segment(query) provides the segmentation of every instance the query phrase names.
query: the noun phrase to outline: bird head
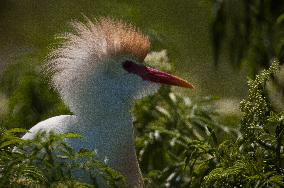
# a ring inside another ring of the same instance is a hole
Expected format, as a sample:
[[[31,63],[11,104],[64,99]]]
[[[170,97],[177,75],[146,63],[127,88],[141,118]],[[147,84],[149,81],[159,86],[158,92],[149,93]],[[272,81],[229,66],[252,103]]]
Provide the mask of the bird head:
[[[138,29],[131,25],[120,21],[107,18],[102,18],[93,22],[86,18],[86,23],[78,22],[72,22],[71,24],[74,31],[70,33],[66,33],[61,37],[65,40],[60,47],[51,52],[45,69],[47,73],[52,73],[52,84],[59,92],[66,104],[70,107],[71,111],[76,112],[76,108],[80,105],[85,107],[84,104],[90,106],[96,100],[111,102],[111,100],[118,100],[126,102],[152,94],[157,91],[161,84],[165,84],[179,86],[187,88],[194,88],[191,84],[181,78],[145,65],[144,60],[150,49],[150,43],[148,37],[142,34]]]

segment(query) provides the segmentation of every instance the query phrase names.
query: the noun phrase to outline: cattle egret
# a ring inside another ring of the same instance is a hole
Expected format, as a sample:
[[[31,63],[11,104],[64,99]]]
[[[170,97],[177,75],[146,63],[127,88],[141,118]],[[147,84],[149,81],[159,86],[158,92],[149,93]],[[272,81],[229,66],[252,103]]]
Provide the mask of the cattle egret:
[[[143,62],[145,57],[149,51],[150,45],[149,39],[133,26],[120,21],[107,18],[102,18],[93,22],[87,19],[85,23],[77,22],[71,23],[74,32],[63,34],[64,41],[62,46],[52,51],[44,68],[45,72],[52,75],[51,84],[59,93],[61,97],[70,110],[75,115],[64,115],[53,117],[39,123],[30,129],[28,133],[23,136],[24,139],[32,139],[37,131],[52,131],[56,133],[77,133],[82,135],[83,139],[67,139],[66,142],[77,151],[83,148],[97,151],[97,159],[103,162],[107,158],[107,164],[112,168],[122,173],[125,177],[128,187],[143,187],[142,176],[139,167],[135,151],[134,139],[132,121],[130,110],[134,100],[155,93],[161,84],[174,85],[189,88],[193,87],[190,83],[178,77],[144,65]],[[83,181],[89,181],[82,172],[75,175]],[[102,188],[106,185],[102,182],[98,182]]]

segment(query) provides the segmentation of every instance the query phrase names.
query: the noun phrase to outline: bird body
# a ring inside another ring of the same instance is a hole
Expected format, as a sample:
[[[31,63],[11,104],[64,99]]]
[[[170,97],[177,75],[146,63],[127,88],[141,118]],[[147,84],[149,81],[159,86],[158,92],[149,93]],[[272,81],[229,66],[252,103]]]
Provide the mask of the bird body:
[[[65,103],[74,115],[57,116],[41,122],[31,128],[30,132],[23,136],[24,139],[31,139],[37,131],[52,131],[56,133],[66,133],[71,132],[80,134],[84,137],[80,139],[66,139],[67,143],[77,151],[81,148],[97,151],[97,158],[101,161],[107,161],[108,166],[124,174],[128,187],[143,187],[143,181],[136,155],[135,150],[132,120],[130,109],[134,100],[155,93],[161,84],[175,85],[188,88],[192,88],[191,84],[182,79],[164,72],[146,66],[142,64],[145,57],[149,51],[150,44],[149,39],[134,27],[129,24],[107,18],[102,18],[94,23],[87,19],[87,23],[76,22],[72,23],[74,33],[68,33],[63,36],[64,41],[62,46],[50,53],[48,61],[44,68],[45,72],[52,77],[52,85],[59,93]],[[84,181],[87,181],[83,174],[78,173],[76,176]],[[104,187],[105,183],[99,181],[99,186]]]
[[[32,139],[35,133],[43,130],[47,132],[51,131],[58,134],[69,133],[77,133],[84,136],[81,138],[73,139],[71,138],[64,141],[75,150],[78,151],[83,148],[90,150],[90,151],[95,150],[97,154],[95,158],[103,162],[104,162],[112,168],[122,173],[127,179],[129,187],[142,187],[143,183],[141,174],[136,156],[133,135],[132,120],[129,112],[123,111],[115,119],[111,116],[105,117],[100,120],[94,118],[97,122],[83,120],[74,115],[64,115],[53,117],[39,123],[30,129],[30,132],[24,135],[23,139]],[[82,172],[74,174],[75,177],[84,182],[92,183],[89,175]],[[98,183],[102,187],[106,186],[102,179],[97,179]]]

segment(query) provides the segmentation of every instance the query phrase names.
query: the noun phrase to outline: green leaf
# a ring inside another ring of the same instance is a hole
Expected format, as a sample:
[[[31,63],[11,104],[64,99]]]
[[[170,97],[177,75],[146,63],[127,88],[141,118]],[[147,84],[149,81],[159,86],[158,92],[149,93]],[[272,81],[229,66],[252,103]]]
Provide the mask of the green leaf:
[[[276,23],[277,24],[282,24],[284,20],[284,13],[282,14],[277,18]]]
[[[13,145],[19,145],[17,144],[22,143],[25,141],[19,138],[15,138],[12,140],[5,141],[1,143],[0,148],[1,149],[8,146]]]

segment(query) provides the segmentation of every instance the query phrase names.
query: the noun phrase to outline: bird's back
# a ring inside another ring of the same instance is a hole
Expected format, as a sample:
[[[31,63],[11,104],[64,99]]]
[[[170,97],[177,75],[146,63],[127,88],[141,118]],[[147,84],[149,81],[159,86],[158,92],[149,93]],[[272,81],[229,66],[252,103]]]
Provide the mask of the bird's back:
[[[76,130],[78,127],[76,116],[72,115],[59,115],[61,116],[56,116],[40,122],[31,128],[28,133],[27,133],[21,138],[27,140],[33,139],[38,132],[44,132],[48,133],[52,132],[57,134],[72,133],[79,133]],[[72,173],[75,177],[84,182],[91,183],[91,179],[89,178],[89,174],[81,170],[72,170]],[[77,141],[72,140],[72,138],[71,139],[65,139],[65,142],[70,146],[77,151],[81,148],[80,147],[81,142],[77,140]],[[73,138],[74,139],[80,139],[78,138]]]
[[[69,128],[72,127],[74,127],[76,123],[76,119],[75,116],[71,115],[59,115],[61,116],[56,116],[40,122],[31,128],[28,133],[25,134],[22,138],[26,140],[31,139],[33,139],[37,132],[41,131],[44,132],[51,132],[51,131],[57,134],[69,133],[70,132]]]

